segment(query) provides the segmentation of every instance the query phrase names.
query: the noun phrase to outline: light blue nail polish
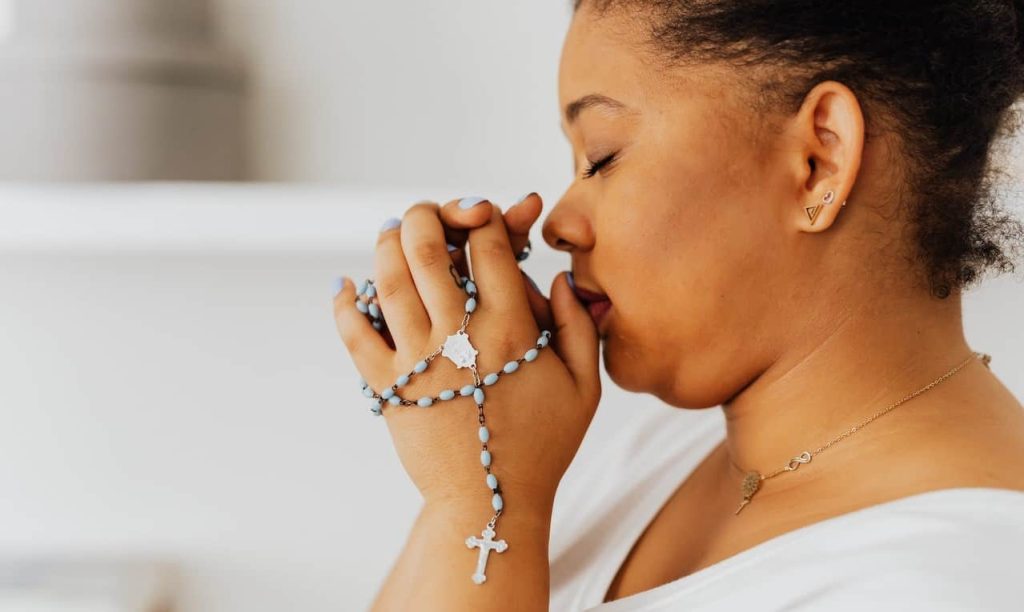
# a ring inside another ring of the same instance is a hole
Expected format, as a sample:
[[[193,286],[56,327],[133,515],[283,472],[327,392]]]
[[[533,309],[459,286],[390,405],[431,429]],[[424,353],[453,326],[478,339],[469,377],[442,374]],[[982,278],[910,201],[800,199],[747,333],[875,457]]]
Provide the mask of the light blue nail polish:
[[[452,244],[448,243],[446,246],[448,252],[451,253],[457,250],[459,248]]]
[[[465,197],[461,199],[458,205],[460,209],[466,210],[471,208],[487,200],[485,198],[474,196],[469,197]]]
[[[343,278],[335,278],[332,282],[333,295],[336,295],[342,291],[344,284]]]
[[[401,220],[397,218],[390,218],[384,222],[379,231],[382,233],[389,230],[394,229],[399,227],[401,223]]]

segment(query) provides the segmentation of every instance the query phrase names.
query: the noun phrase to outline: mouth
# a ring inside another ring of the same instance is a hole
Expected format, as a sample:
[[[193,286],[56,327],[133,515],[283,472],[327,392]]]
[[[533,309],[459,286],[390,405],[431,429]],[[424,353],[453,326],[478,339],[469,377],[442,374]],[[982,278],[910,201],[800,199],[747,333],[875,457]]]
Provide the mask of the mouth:
[[[573,288],[574,293],[580,301],[586,307],[598,330],[603,333],[602,323],[606,320],[608,312],[612,309],[612,304],[608,296],[603,294],[588,290],[580,287],[578,281]]]

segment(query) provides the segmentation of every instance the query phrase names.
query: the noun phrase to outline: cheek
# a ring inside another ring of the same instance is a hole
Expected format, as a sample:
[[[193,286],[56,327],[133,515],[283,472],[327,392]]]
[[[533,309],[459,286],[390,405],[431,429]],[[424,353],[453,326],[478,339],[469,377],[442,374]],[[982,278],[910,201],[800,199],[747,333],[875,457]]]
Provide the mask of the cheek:
[[[672,404],[698,406],[714,400],[721,391],[721,381],[704,380],[703,366],[725,359],[730,347],[742,347],[757,331],[767,294],[765,287],[774,283],[765,250],[773,249],[766,239],[770,232],[755,199],[743,196],[746,191],[726,176],[713,183],[700,168],[682,168],[672,173],[674,180],[653,176],[646,184],[663,186],[658,193],[634,194],[618,201],[637,202],[630,214],[602,220],[605,231],[596,240],[601,257],[595,261],[605,288],[614,303],[614,317],[603,347],[605,367],[613,381],[626,390],[651,392]]]

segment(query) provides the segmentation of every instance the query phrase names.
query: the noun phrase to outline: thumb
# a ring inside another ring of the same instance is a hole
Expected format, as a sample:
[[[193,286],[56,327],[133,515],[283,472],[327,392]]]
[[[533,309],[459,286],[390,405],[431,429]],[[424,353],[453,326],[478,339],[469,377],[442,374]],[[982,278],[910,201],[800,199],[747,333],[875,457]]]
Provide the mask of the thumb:
[[[599,336],[595,325],[589,313],[579,301],[568,282],[567,273],[563,272],[556,276],[552,285],[550,303],[555,325],[555,330],[552,340],[552,346],[567,366],[576,382],[579,392],[587,399],[596,403],[600,395],[599,358]]]

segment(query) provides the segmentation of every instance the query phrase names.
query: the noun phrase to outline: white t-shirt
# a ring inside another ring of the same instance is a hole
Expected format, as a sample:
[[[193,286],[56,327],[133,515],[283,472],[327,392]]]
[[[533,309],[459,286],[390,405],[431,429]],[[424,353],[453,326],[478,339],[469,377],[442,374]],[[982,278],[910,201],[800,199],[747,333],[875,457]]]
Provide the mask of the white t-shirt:
[[[670,583],[604,604],[603,596],[634,543],[676,489],[725,436],[724,416],[720,408],[692,411],[667,407],[642,410],[619,432],[600,459],[566,475],[555,499],[550,543],[552,612],[594,610],[598,612],[784,610],[929,610],[1024,610],[1024,492],[984,487],[949,488],[912,495],[823,520],[780,535]]]

